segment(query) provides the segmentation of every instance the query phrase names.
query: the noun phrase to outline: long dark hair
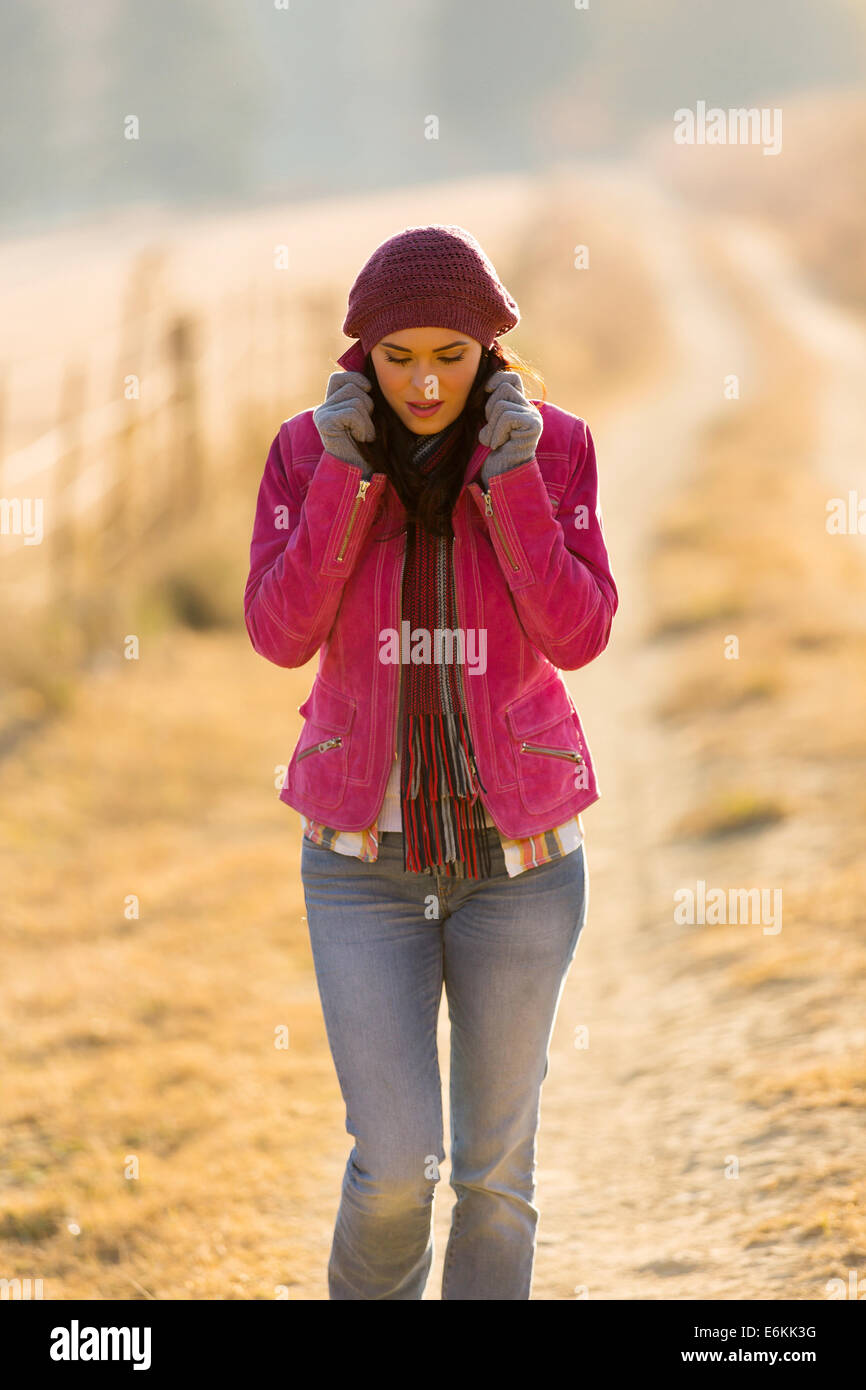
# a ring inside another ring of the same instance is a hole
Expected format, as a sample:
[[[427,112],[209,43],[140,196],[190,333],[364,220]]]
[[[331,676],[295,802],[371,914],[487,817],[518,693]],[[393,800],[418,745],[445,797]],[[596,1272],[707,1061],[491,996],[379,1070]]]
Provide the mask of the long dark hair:
[[[502,369],[511,369],[536,379],[541,385],[543,398],[546,392],[542,375],[510,347],[506,351],[498,342],[482,350],[477,371],[460,416],[454,446],[441,466],[425,477],[410,463],[410,450],[417,437],[406,427],[383,396],[370,352],[365,358],[363,373],[371,383],[373,402],[372,418],[376,438],[370,443],[358,443],[357,447],[373,470],[387,475],[407,513],[407,521],[418,521],[431,535],[452,535],[451,515],[460,491],[468,462],[478,443],[478,433],[486,422],[485,406],[489,397],[484,385],[491,374]],[[376,539],[383,540],[389,537],[379,535]]]

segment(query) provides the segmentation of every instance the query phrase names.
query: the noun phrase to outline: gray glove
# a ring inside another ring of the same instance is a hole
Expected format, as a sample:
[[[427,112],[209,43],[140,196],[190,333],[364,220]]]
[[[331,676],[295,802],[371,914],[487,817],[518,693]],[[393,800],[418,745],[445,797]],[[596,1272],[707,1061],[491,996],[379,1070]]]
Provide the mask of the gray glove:
[[[343,461],[360,467],[365,478],[372,478],[372,469],[356,448],[356,441],[371,442],[375,437],[375,430],[371,417],[373,406],[370,381],[362,373],[354,371],[340,371],[331,375],[328,382],[325,401],[313,411],[313,418],[325,450]]]
[[[504,472],[530,460],[534,455],[543,427],[543,420],[539,411],[526,397],[520,375],[516,372],[501,370],[491,375],[484,387],[491,393],[485,407],[487,422],[479,432],[479,442],[491,449],[481,468],[482,481],[487,485],[491,476]]]

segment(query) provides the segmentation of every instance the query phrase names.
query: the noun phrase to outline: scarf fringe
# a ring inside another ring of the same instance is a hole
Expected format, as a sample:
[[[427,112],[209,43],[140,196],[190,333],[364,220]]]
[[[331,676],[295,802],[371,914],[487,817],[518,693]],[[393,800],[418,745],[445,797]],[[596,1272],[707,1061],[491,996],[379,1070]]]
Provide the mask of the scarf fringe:
[[[401,795],[404,829],[404,870],[416,872],[433,872],[434,864],[443,875],[459,878],[490,877],[491,862],[484,808],[470,762],[472,751],[464,710],[452,712],[408,715],[408,758],[401,768]]]

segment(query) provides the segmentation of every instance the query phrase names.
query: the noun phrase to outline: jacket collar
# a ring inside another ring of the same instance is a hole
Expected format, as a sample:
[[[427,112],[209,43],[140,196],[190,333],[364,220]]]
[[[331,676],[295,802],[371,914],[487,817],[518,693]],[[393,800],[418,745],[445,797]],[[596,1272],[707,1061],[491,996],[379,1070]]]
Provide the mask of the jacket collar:
[[[346,371],[362,371],[366,355],[359,340],[355,340],[350,346],[337,360],[339,365]]]

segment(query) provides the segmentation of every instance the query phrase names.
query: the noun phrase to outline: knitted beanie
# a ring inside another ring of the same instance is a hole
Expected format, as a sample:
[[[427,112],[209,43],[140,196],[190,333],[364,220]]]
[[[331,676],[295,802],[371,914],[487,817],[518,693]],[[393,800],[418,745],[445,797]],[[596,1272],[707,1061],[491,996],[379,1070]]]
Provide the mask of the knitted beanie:
[[[489,258],[474,237],[460,226],[434,224],[407,228],[380,244],[365,263],[351,288],[343,331],[347,337],[358,338],[365,354],[389,332],[420,326],[437,326],[467,333],[489,348],[497,336],[512,329],[520,320],[519,308],[501,282]]]

